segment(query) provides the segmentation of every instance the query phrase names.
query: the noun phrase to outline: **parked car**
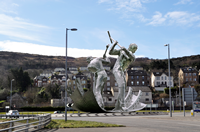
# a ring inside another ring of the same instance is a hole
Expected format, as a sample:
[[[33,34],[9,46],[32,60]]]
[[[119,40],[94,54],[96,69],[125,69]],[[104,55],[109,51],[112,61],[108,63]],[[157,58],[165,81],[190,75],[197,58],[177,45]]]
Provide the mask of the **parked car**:
[[[5,114],[8,115],[10,117],[12,117],[19,118],[19,111],[17,110],[10,110]]]
[[[195,102],[194,105],[194,112],[198,112],[196,113],[200,112],[200,102]]]
[[[65,113],[63,111],[54,111],[54,114],[58,114]]]

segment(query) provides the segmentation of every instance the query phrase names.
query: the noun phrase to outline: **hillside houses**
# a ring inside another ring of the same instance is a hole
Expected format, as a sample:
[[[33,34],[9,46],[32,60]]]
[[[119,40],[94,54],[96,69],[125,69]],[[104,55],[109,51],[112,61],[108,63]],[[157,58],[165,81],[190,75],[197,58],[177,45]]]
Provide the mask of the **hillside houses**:
[[[152,102],[152,90],[164,92],[165,87],[174,87],[174,75],[171,73],[169,78],[168,72],[151,72],[151,73],[146,71],[141,67],[130,67],[125,73],[126,79],[127,89],[125,90],[127,95],[127,93],[129,88],[132,88],[134,96],[135,95],[137,95],[140,89],[143,93],[140,99],[140,102],[144,103],[149,104]],[[67,71],[67,79],[71,79],[68,83],[68,87],[69,85],[73,91],[76,87],[76,83],[75,80],[80,77],[82,88],[92,88],[94,85],[94,78],[95,80],[93,73],[91,73],[84,67],[80,68],[72,67]],[[118,88],[117,83],[112,72],[111,73],[110,67],[105,67],[106,72],[108,77],[107,76],[107,80],[105,83],[104,88],[102,92],[103,99],[105,103],[105,106],[114,106],[115,102],[117,101],[118,93]],[[66,79],[65,70],[64,68],[56,68],[52,73],[52,75],[48,78],[44,76],[38,76],[34,78],[34,82],[35,86],[40,87],[44,86],[44,85],[49,83],[54,84],[58,84],[62,86],[64,89],[66,82],[65,84]],[[198,84],[199,82],[199,72],[191,68],[180,68],[178,75],[179,76],[181,80],[181,84],[192,82],[189,84]],[[64,92],[63,90],[62,98],[64,98]]]

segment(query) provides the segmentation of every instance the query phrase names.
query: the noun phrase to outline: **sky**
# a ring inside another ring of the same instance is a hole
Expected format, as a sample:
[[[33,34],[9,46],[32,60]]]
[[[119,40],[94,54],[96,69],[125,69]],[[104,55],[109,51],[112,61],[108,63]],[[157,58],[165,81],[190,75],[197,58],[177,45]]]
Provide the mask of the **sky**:
[[[139,49],[135,52],[135,57],[146,57],[156,59],[164,59],[168,58],[168,47],[163,46],[166,44],[170,44],[170,58],[174,58],[199,54],[200,44],[200,0],[0,0],[0,51],[8,51],[35,54],[54,56],[66,56],[66,29],[76,28],[79,30],[75,31],[67,30],[67,55],[73,57],[85,57],[89,56],[98,57],[102,57],[105,52],[107,43],[108,44],[112,45],[108,36],[107,31],[109,31],[112,38],[118,41],[120,45],[128,48],[129,44],[136,43]],[[107,52],[106,56],[115,57],[108,54]]]

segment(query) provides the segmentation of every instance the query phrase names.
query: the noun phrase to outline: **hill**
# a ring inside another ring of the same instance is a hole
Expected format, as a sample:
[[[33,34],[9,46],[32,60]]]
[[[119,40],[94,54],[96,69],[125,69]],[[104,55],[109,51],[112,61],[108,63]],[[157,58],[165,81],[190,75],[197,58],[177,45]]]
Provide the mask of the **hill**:
[[[23,70],[28,72],[31,78],[33,78],[43,72],[43,70],[47,70],[48,69],[52,70],[55,68],[61,67],[64,68],[65,66],[65,57],[63,56],[48,56],[33,54],[22,53],[12,52],[0,51],[0,73],[1,71],[0,78],[0,88],[1,86],[5,87],[9,87],[6,84],[7,78],[10,74],[10,69],[23,67],[22,68]],[[175,79],[175,84],[177,80],[177,74],[179,70],[180,66],[181,67],[189,66],[194,67],[198,70],[200,69],[200,55],[194,55],[192,56],[187,56],[176,58],[171,58],[170,63],[171,61],[171,72],[172,72]],[[144,68],[148,73],[158,71],[163,71],[167,72],[168,66],[168,60],[166,59],[161,60],[155,59],[150,59],[146,57],[144,58],[136,58],[135,62],[130,65],[133,66],[140,66]],[[71,57],[67,57],[68,63],[68,67],[73,66],[79,67],[82,66],[87,66],[86,57],[75,58]],[[115,58],[110,58],[112,63],[108,66],[113,66],[116,60]]]

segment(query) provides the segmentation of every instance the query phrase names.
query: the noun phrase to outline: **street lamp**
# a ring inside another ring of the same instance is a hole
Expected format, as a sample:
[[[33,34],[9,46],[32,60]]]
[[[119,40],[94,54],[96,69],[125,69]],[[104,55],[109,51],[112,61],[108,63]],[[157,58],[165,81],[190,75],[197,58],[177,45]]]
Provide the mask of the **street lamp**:
[[[180,111],[181,113],[181,99],[180,86],[180,76],[179,79],[179,101]]]
[[[170,110],[170,117],[172,117],[172,112],[171,107],[172,109],[171,95],[171,83],[170,70],[170,45],[169,44],[165,44],[164,46],[168,46],[168,69],[169,77],[168,81],[169,87],[169,96]]]
[[[65,121],[67,121],[67,90],[66,92],[67,88],[67,34],[68,30],[75,31],[77,31],[77,29],[75,28],[70,29],[66,28],[66,62],[65,69],[66,75],[65,88]]]
[[[11,110],[12,102],[12,83],[14,80],[13,78],[11,81],[11,86],[10,99],[10,108]]]

